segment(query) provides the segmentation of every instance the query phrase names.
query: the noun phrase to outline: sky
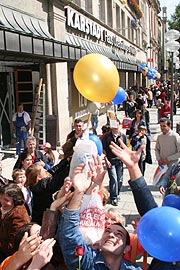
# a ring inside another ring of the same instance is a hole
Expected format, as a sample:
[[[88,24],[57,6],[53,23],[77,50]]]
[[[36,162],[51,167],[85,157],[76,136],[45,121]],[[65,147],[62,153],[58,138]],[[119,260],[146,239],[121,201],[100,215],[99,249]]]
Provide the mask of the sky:
[[[180,0],[159,0],[161,7],[162,8],[164,6],[168,7],[167,8],[167,18],[170,19],[172,13],[173,14],[174,12],[176,7],[180,2]]]

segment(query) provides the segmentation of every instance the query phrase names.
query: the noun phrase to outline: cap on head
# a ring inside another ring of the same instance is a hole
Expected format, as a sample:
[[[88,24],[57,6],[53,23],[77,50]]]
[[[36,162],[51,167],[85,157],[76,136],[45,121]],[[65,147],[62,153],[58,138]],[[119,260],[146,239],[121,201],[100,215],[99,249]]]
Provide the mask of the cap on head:
[[[41,145],[41,149],[50,148],[51,148],[51,144],[47,142],[42,146]]]

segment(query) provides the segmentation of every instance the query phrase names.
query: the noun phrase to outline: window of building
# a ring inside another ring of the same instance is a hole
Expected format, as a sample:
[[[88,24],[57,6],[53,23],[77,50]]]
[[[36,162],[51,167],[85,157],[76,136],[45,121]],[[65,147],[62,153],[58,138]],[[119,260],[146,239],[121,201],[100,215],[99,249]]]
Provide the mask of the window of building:
[[[107,25],[111,27],[112,27],[113,23],[112,12],[112,0],[107,0]]]
[[[84,0],[84,5],[83,5],[85,10],[90,13],[92,14],[92,0]]]
[[[136,31],[136,45],[140,46],[140,30],[138,28]]]
[[[125,13],[122,9],[121,11],[121,29],[122,31],[121,32],[124,37],[125,35]]]
[[[105,1],[103,0],[99,0],[99,19],[104,22],[105,22]]]
[[[80,6],[81,4],[81,0],[74,0],[74,3]]]
[[[132,27],[131,20],[128,16],[127,20],[128,24],[128,39],[131,40],[131,35]]]
[[[120,29],[120,8],[116,3],[116,30],[119,31]]]

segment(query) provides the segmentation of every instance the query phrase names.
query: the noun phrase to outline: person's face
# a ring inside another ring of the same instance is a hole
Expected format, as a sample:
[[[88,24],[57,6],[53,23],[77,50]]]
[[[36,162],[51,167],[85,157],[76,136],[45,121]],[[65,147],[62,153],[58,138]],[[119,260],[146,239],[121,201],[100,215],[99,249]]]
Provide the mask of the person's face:
[[[140,112],[136,112],[136,118],[140,118],[142,115],[142,113]]]
[[[26,181],[26,177],[24,173],[20,174],[16,177],[16,178],[14,182],[21,187],[22,186],[24,186]]]
[[[2,194],[0,197],[0,202],[2,206],[2,209],[5,211],[7,211],[13,208],[14,207],[14,203],[12,198],[5,194]]]
[[[29,157],[28,155],[26,159],[23,160],[25,161],[22,161],[22,165],[25,170],[31,165],[32,165],[32,157],[30,154]]]
[[[165,134],[169,132],[170,128],[171,127],[167,125],[167,122],[163,122],[161,123],[160,121],[160,128],[162,133]]]
[[[18,106],[17,111],[20,113],[24,112],[23,111],[23,105],[19,105],[21,106]]]
[[[126,230],[122,227],[118,225],[114,224],[115,225],[111,225],[106,228],[102,236],[101,243],[101,249],[103,253],[110,253],[118,256],[124,254],[122,253],[126,253],[129,248],[130,247],[126,245],[126,238],[127,234]]]
[[[82,122],[78,122],[80,123],[75,123],[74,126],[76,133],[77,134],[78,134],[82,133],[84,125]]]
[[[33,153],[35,151],[36,147],[36,142],[32,140],[30,140],[26,143],[28,144],[26,145],[29,153]]]
[[[146,130],[142,129],[144,130],[140,130],[139,133],[140,136],[144,136],[146,134]]]
[[[33,224],[30,230],[30,235],[32,235],[36,234],[38,238],[40,236],[40,232],[41,226],[37,224]]]
[[[129,98],[130,101],[133,101],[134,99],[133,95],[130,95]]]

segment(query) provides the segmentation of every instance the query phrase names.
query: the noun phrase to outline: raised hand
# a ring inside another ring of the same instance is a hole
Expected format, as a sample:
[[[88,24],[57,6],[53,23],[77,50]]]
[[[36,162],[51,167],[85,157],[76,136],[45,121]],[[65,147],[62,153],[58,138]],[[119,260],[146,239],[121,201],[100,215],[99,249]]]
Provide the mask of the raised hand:
[[[33,256],[32,261],[27,270],[39,270],[51,260],[53,253],[53,247],[56,241],[52,238],[48,238],[50,239],[47,239],[43,242],[41,244],[36,251],[35,255]]]
[[[113,142],[112,141],[110,147],[112,152],[125,164],[128,169],[130,176],[131,180],[133,180],[138,178],[143,175],[142,174],[139,168],[138,163],[139,160],[141,155],[142,149],[146,146],[142,145],[141,145],[137,151],[133,151],[128,148],[123,142],[120,138],[118,141],[119,141],[121,147],[120,147]]]

